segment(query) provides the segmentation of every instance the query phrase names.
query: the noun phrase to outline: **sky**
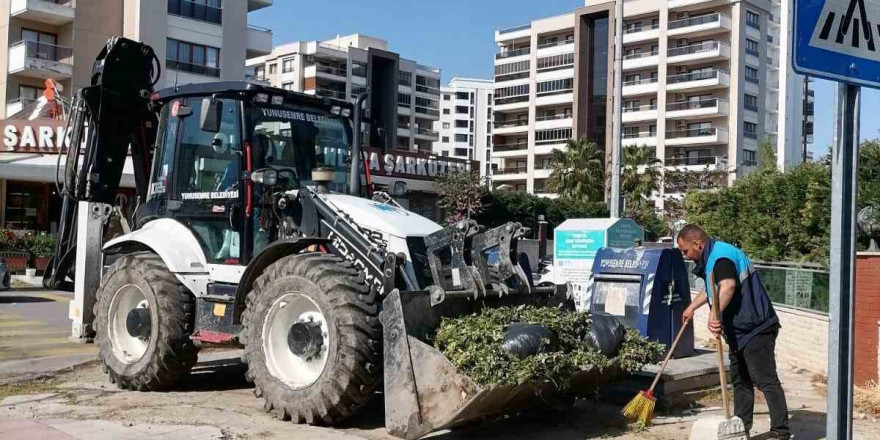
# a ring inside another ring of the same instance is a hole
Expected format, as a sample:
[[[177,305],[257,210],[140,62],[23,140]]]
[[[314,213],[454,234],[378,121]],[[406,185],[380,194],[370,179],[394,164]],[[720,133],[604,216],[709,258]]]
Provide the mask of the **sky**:
[[[339,35],[361,33],[389,41],[389,50],[399,53],[403,57],[442,69],[442,84],[455,77],[467,77],[491,79],[493,75],[493,55],[496,51],[493,31],[528,23],[533,20],[571,12],[584,4],[584,0],[443,0],[439,1],[419,0],[374,0],[370,1],[336,0],[305,2],[294,0],[276,0],[273,6],[250,14],[249,23],[273,29],[275,45],[298,41],[327,40]],[[827,153],[832,137],[834,83],[818,79],[815,85],[815,131],[812,149],[817,159]],[[880,138],[880,91],[863,89],[861,116],[861,139]]]

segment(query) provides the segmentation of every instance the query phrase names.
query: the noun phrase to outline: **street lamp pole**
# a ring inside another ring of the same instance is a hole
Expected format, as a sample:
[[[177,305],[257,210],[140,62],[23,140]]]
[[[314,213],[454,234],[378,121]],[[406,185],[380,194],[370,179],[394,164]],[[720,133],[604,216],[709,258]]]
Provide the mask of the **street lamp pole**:
[[[615,17],[615,68],[613,94],[613,135],[612,158],[612,170],[610,196],[610,212],[611,218],[619,218],[621,213],[621,196],[620,192],[621,180],[622,118],[622,102],[623,50],[623,22],[624,0],[616,0]]]

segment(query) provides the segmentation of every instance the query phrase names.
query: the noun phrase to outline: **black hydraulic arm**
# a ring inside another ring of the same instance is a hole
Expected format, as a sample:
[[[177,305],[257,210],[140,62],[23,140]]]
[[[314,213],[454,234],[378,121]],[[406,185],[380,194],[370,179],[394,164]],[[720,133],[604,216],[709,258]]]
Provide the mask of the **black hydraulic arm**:
[[[77,202],[82,201],[114,204],[130,145],[138,202],[143,202],[146,197],[151,156],[149,146],[155,140],[156,117],[150,106],[150,99],[160,75],[161,65],[152,48],[145,44],[119,37],[112,37],[96,57],[91,76],[91,85],[75,93],[67,125],[70,142],[62,167],[59,157],[59,173],[63,166],[63,176],[58,183],[63,199],[62,213],[55,254],[44,275],[45,287],[71,289],[65,278],[71,278],[75,257]]]

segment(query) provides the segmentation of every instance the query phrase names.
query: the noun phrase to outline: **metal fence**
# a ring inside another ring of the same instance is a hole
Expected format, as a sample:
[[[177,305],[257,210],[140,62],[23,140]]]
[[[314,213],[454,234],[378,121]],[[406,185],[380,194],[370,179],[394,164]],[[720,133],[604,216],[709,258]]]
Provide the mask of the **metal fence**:
[[[828,313],[829,295],[829,268],[811,264],[803,265],[784,263],[757,263],[753,263],[757,270],[761,280],[773,303],[790,307],[824,313]],[[704,285],[704,280],[690,273],[690,284],[692,289],[701,290]],[[694,263],[687,261],[689,272],[693,270]]]

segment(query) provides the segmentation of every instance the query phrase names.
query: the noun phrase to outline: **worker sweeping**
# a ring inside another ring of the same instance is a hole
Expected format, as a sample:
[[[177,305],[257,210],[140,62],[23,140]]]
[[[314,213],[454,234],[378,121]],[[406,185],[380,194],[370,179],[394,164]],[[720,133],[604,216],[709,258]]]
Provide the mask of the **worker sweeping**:
[[[712,297],[718,298],[720,321],[709,313],[708,326],[711,333],[717,337],[722,334],[729,347],[730,369],[734,392],[734,414],[742,420],[747,433],[751,430],[753,421],[754,399],[754,386],[764,394],[770,413],[772,438],[791,439],[788,410],[784,392],[777,374],[775,358],[775,343],[780,327],[779,320],[757,272],[743,251],[734,246],[708,236],[703,229],[695,225],[687,225],[678,234],[677,243],[684,256],[696,263],[694,274],[705,280],[705,294],[697,296],[682,314],[685,322],[692,320],[694,311],[708,303],[712,306]]]

